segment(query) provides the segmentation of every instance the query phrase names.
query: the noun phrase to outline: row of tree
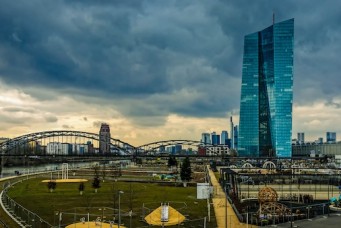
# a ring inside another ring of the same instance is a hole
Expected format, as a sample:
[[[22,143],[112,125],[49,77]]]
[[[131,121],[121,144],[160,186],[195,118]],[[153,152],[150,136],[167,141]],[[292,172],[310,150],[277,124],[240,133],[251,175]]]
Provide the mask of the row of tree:
[[[180,175],[182,181],[187,182],[191,180],[192,178],[192,174],[191,165],[190,161],[188,157],[186,157],[183,161],[181,166]],[[178,165],[178,163],[175,157],[174,156],[170,156],[168,160],[168,167],[177,167]]]
[[[182,181],[187,182],[191,180],[192,178],[192,173],[190,160],[187,156],[183,161],[181,166],[180,175]],[[94,168],[94,178],[92,183],[92,187],[94,188],[96,193],[98,192],[97,191],[101,186],[100,187],[99,167],[97,166],[95,167]],[[178,163],[175,157],[174,156],[170,156],[168,160],[168,167],[177,167]],[[49,181],[47,186],[51,193],[56,187],[56,182],[54,181]],[[79,191],[82,196],[83,190],[84,192],[85,187],[84,183],[80,183],[79,187]],[[120,171],[117,176],[121,175]],[[104,175],[106,174],[103,174],[103,182],[104,180]]]

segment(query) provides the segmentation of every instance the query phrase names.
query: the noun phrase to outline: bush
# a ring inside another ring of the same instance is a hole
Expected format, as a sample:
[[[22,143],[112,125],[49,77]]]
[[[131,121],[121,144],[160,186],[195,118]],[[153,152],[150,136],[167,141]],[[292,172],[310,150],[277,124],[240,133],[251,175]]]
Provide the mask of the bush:
[[[82,195],[83,190],[84,192],[85,186],[83,182],[81,183],[80,183],[78,188]]]
[[[49,181],[47,185],[47,186],[51,193],[52,191],[53,193],[53,191],[56,187],[56,182],[52,181]]]
[[[92,183],[92,187],[96,190],[94,191],[97,192],[97,189],[100,188],[100,181],[99,177],[95,176],[97,177],[94,177],[94,179]]]

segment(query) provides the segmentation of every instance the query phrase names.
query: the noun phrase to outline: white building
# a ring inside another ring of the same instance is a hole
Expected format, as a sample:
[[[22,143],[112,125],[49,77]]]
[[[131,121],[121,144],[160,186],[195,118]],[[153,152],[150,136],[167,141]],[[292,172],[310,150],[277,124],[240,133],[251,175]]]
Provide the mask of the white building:
[[[47,145],[46,149],[46,153],[49,155],[68,155],[71,151],[71,145],[67,143],[53,142],[49,142]]]
[[[206,155],[209,156],[220,156],[224,154],[224,155],[228,155],[230,154],[230,150],[228,146],[226,145],[218,145],[216,146],[207,146],[206,149]]]
[[[89,145],[87,144],[74,144],[66,143],[54,142],[50,142],[47,144],[46,153],[49,155],[64,155],[73,154],[80,155],[89,153]]]

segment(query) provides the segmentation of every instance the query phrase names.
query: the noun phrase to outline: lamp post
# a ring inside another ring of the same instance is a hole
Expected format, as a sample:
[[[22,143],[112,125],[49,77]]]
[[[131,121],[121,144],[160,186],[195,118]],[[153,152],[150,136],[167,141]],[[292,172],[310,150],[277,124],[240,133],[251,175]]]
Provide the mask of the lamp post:
[[[228,201],[227,196],[227,188],[225,184],[225,218],[226,216],[225,221],[225,228],[229,227],[227,225],[228,212],[227,208],[228,204],[227,206],[227,199]]]
[[[118,228],[120,228],[121,221],[121,217],[120,204],[120,195],[124,193],[124,192],[120,190],[119,192],[118,190],[118,202],[119,200],[118,205]]]
[[[292,228],[293,226],[293,216],[292,209],[293,211],[292,206],[292,188],[293,176],[291,176],[290,185],[290,211],[291,215],[290,218],[290,227]],[[292,168],[291,168],[292,170],[294,169]]]
[[[103,207],[104,208],[99,208],[100,211],[102,211],[101,223],[101,227],[100,225],[101,228],[104,221],[105,216],[104,215],[104,211],[107,210]]]

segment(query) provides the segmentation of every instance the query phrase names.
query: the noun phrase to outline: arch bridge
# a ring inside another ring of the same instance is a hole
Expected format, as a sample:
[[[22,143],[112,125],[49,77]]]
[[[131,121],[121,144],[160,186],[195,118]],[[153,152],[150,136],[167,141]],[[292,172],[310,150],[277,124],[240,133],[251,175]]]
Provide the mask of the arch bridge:
[[[58,142],[62,144],[74,144],[73,148],[71,149],[71,154],[75,155],[76,154],[82,152],[80,151],[77,152],[77,148],[82,144],[82,139],[90,140],[89,148],[94,140],[98,144],[100,141],[99,134],[92,133],[79,131],[71,131],[61,130],[59,131],[47,131],[32,133],[20,136],[0,143],[0,149],[1,155],[29,155],[36,154],[41,155],[46,154],[47,146],[48,143],[54,143]],[[111,149],[117,152],[117,153],[130,154],[134,151],[135,147],[130,144],[114,138],[110,138],[110,143]],[[65,154],[64,148],[62,152],[57,144],[58,150],[54,151],[53,155],[69,155],[70,153]],[[70,151],[70,147],[66,149]]]
[[[99,134],[81,131],[59,130],[54,131],[45,131],[27,134],[17,137],[8,140],[0,143],[0,155],[10,156],[35,155],[94,155],[106,155],[95,153],[94,146],[98,146],[101,140]],[[178,151],[183,146],[192,147],[196,150],[199,147],[213,146],[210,144],[205,144],[201,141],[189,140],[167,140],[149,143],[136,147],[126,142],[114,138],[110,138],[110,143],[111,151],[107,153],[121,155],[142,155],[163,153],[167,154],[166,147],[173,146],[182,146],[176,148]],[[86,146],[88,150],[82,152],[80,146]],[[107,143],[109,142],[101,141]]]
[[[200,147],[213,146],[210,144],[204,144],[203,142],[194,140],[184,140],[178,139],[180,140],[171,140],[159,141],[146,144],[142,145],[137,147],[137,151],[141,153],[166,153],[166,147],[173,146],[183,146],[187,146]]]

